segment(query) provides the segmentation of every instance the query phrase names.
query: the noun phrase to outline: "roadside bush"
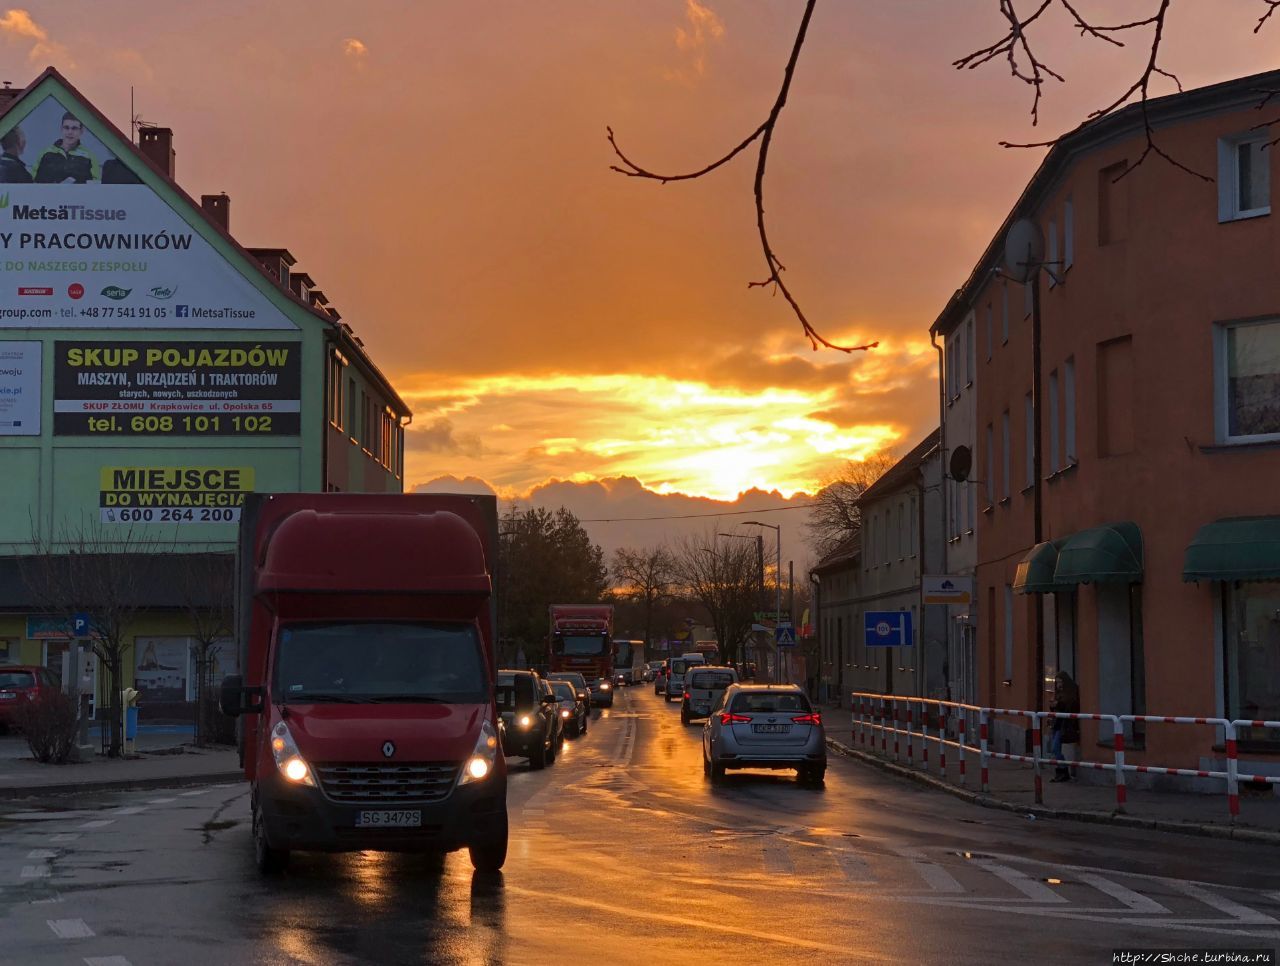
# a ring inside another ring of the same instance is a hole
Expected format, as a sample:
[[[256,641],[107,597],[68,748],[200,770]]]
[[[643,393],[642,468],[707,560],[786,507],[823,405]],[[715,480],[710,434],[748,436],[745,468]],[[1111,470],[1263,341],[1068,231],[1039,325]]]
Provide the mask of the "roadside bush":
[[[67,694],[56,690],[44,690],[34,700],[26,702],[16,710],[17,723],[24,736],[35,759],[43,763],[66,763],[77,740],[77,711]]]

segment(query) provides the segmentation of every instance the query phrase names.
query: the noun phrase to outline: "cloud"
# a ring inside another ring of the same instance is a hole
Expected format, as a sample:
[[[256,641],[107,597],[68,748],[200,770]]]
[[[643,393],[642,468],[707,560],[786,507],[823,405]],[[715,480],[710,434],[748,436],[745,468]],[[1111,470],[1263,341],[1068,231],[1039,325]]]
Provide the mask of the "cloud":
[[[416,427],[411,424],[406,433],[406,441],[408,449],[436,453],[459,453],[474,457],[481,456],[482,447],[479,437],[473,434],[456,435],[452,420],[442,416],[421,427]]]
[[[687,64],[681,68],[665,71],[666,79],[690,83],[704,75],[706,71],[706,51],[709,44],[722,38],[725,32],[724,23],[714,11],[695,0],[686,0],[686,26],[677,27],[675,31],[675,41],[677,49],[688,56]]]
[[[461,478],[447,474],[414,487],[413,492],[422,493],[459,493],[483,495],[493,495],[496,491],[482,479],[472,476]]]
[[[46,29],[34,21],[29,12],[21,8],[9,8],[0,19],[0,30],[11,42],[18,43],[32,42],[27,58],[32,62],[51,61],[63,68],[74,66],[68,48],[64,45],[51,40]]]
[[[366,44],[357,38],[346,38],[343,42],[343,55],[360,67],[363,67],[368,54],[368,48]]]

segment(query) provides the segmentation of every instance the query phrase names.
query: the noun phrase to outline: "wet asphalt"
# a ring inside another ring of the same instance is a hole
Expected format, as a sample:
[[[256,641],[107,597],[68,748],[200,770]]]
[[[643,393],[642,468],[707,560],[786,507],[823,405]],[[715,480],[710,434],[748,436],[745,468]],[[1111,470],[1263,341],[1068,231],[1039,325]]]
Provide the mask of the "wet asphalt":
[[[120,966],[151,964],[672,963],[1110,963],[1113,948],[1274,948],[1280,945],[1280,849],[1229,841],[1043,820],[979,808],[833,756],[823,790],[801,787],[791,773],[743,772],[715,786],[701,772],[700,725],[681,726],[677,709],[638,684],[597,715],[586,737],[567,742],[556,764],[541,772],[515,761],[508,790],[513,840],[502,875],[475,876],[464,851],[440,859],[375,853],[295,855],[286,875],[266,880],[252,866],[247,785],[107,793],[0,803],[0,963]]]

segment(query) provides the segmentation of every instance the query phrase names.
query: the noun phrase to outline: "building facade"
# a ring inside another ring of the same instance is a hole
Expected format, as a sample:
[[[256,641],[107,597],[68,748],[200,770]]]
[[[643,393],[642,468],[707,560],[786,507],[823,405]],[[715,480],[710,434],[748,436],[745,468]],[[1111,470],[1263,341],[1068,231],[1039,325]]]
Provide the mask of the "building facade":
[[[816,619],[818,676],[820,696],[823,701],[846,703],[848,692],[852,690],[855,634],[860,633],[861,533],[854,533],[810,570]]]

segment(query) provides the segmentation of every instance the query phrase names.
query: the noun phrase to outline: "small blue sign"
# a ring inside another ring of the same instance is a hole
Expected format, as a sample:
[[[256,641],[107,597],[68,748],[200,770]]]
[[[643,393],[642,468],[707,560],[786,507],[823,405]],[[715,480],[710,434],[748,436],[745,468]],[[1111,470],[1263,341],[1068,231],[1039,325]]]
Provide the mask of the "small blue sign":
[[[792,647],[796,646],[795,632],[793,626],[789,624],[785,624],[775,627],[775,637],[777,646],[781,647],[788,646]]]
[[[865,646],[909,646],[914,644],[911,614],[905,611],[896,612],[864,612]]]
[[[90,616],[86,613],[76,613],[73,618],[73,625],[72,629],[74,637],[81,638],[90,636],[90,629],[91,623]]]

